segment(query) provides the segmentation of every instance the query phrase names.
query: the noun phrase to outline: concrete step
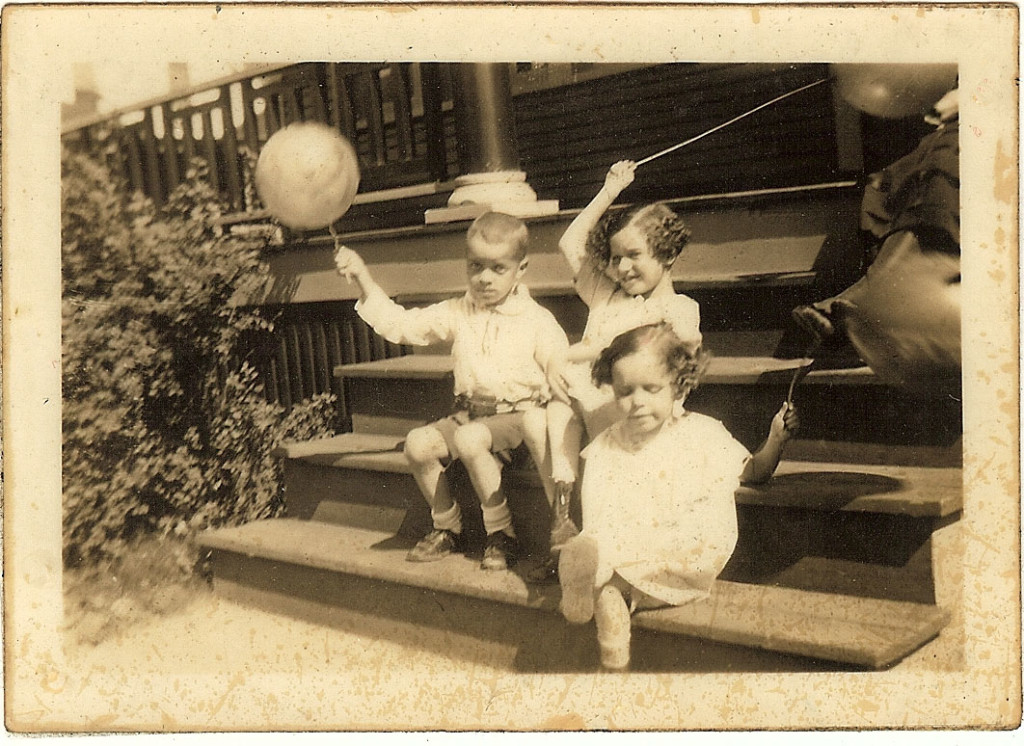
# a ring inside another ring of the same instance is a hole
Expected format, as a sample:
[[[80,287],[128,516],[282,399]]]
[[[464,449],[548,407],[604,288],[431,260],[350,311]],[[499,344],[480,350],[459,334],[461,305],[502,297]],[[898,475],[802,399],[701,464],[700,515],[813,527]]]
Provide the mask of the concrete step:
[[[479,557],[454,555],[432,564],[409,563],[403,559],[412,542],[394,533],[401,518],[397,510],[370,514],[358,508],[345,525],[290,519],[275,519],[203,533],[199,543],[211,551],[215,588],[239,599],[286,610],[301,605],[351,607],[365,613],[366,633],[373,634],[375,617],[402,617],[413,623],[409,644],[431,644],[431,630],[441,627],[452,655],[467,655],[466,637],[495,638],[512,647],[532,646],[532,653],[521,650],[509,662],[517,668],[579,670],[594,666],[593,630],[567,626],[556,612],[559,594],[557,585],[531,585],[524,581],[525,564],[513,572],[490,573],[478,569]],[[694,638],[723,646],[718,670],[744,668],[742,647],[765,652],[754,667],[760,670],[816,670],[815,658],[857,668],[877,669],[891,666],[938,635],[950,616],[937,606],[824,594],[787,588],[719,581],[709,599],[684,606],[639,612],[634,616],[634,660],[639,666],[662,670],[686,670],[699,661],[692,648]]]
[[[397,530],[405,537],[420,538],[433,527],[429,510],[411,474],[405,457],[395,446],[402,439],[387,435],[345,434],[332,438],[280,446],[274,454],[284,459],[284,476],[287,516],[304,519],[333,521],[337,511],[329,506],[349,504],[394,508],[403,511],[403,519]],[[524,447],[513,453],[513,461],[504,471],[503,484],[524,551],[531,555],[545,555],[548,550],[549,507],[538,476]],[[466,538],[471,547],[482,546],[484,535],[480,507],[465,469],[457,460],[445,470],[453,496],[461,507]]]
[[[796,390],[794,399],[800,411],[803,439],[847,443],[871,443],[887,446],[913,446],[950,450],[945,461],[958,460],[962,420],[960,403],[954,400],[923,400],[882,384],[867,367],[847,369],[813,369]],[[410,355],[405,357],[336,367],[335,374],[343,378],[354,432],[398,434],[450,413],[453,405],[451,358],[445,355]],[[764,437],[772,416],[786,399],[793,376],[806,360],[784,360],[768,357],[714,357],[700,387],[689,396],[687,408],[719,418],[747,448],[755,448]]]
[[[741,487],[736,495],[740,537],[734,556],[723,575],[726,579],[930,604],[957,595],[958,532],[962,503],[962,470],[958,467],[784,460],[768,485]],[[403,517],[394,530],[412,540],[425,534],[432,527],[429,512],[393,436],[349,435],[281,447],[277,454],[285,458],[285,491],[288,516],[337,523],[340,506],[351,504],[399,510]],[[518,534],[527,555],[544,556],[548,549],[549,509],[536,471],[524,452],[518,452],[503,478]],[[457,461],[447,469],[453,495],[462,508],[467,539],[472,547],[481,547],[484,538],[479,506],[465,471]],[[579,518],[579,504],[574,501],[573,512]]]

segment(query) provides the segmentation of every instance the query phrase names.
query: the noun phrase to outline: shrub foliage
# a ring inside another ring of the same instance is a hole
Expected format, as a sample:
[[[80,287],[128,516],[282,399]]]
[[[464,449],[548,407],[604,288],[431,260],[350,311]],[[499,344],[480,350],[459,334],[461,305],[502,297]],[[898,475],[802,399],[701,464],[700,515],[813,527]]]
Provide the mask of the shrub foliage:
[[[62,163],[63,325],[63,476],[65,562],[116,556],[140,531],[188,534],[203,528],[276,515],[283,505],[280,466],[269,454],[282,440],[329,435],[335,426],[333,397],[322,396],[287,410],[267,401],[251,353],[253,339],[272,332],[273,320],[259,310],[238,304],[268,280],[268,268],[261,259],[264,238],[232,235],[216,228],[220,206],[196,167],[160,209],[139,195],[129,195],[104,165],[87,155],[65,150]]]

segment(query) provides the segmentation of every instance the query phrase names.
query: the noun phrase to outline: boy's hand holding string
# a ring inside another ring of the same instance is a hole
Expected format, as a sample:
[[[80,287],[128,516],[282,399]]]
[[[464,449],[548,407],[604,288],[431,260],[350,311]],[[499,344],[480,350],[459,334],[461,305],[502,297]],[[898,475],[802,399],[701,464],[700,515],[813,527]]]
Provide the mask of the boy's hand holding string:
[[[353,250],[344,246],[339,246],[334,255],[335,266],[339,274],[350,282],[355,281],[359,285],[361,293],[361,301],[365,299],[376,292],[384,292],[372,277],[363,259]]]

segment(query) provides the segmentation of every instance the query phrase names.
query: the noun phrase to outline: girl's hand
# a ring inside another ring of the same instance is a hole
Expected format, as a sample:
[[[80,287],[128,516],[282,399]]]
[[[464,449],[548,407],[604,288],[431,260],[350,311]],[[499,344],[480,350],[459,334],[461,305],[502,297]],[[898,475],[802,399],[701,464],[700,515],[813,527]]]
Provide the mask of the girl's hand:
[[[366,270],[366,265],[360,256],[354,251],[344,246],[339,247],[334,256],[335,265],[338,272],[350,282],[354,279],[358,279]]]
[[[793,436],[799,428],[800,424],[798,415],[795,406],[786,401],[772,419],[770,430],[769,437],[783,440],[787,440]]]
[[[624,160],[614,163],[605,178],[605,188],[614,195],[616,196],[623,190],[633,182],[635,176],[636,162],[628,160]]]
[[[568,391],[569,387],[569,383],[566,376],[569,364],[567,360],[564,356],[559,356],[552,359],[547,366],[547,378],[553,397],[567,404],[571,403]]]

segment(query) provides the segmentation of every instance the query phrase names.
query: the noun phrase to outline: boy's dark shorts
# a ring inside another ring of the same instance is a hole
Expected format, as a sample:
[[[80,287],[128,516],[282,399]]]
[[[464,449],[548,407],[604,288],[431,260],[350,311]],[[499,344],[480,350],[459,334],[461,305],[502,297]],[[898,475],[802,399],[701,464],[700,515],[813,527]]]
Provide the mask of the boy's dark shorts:
[[[459,458],[454,443],[454,434],[459,427],[471,423],[481,424],[489,430],[492,438],[491,451],[507,462],[511,451],[523,443],[523,411],[518,411],[473,418],[468,412],[460,411],[425,426],[436,429],[442,436],[452,458]]]

